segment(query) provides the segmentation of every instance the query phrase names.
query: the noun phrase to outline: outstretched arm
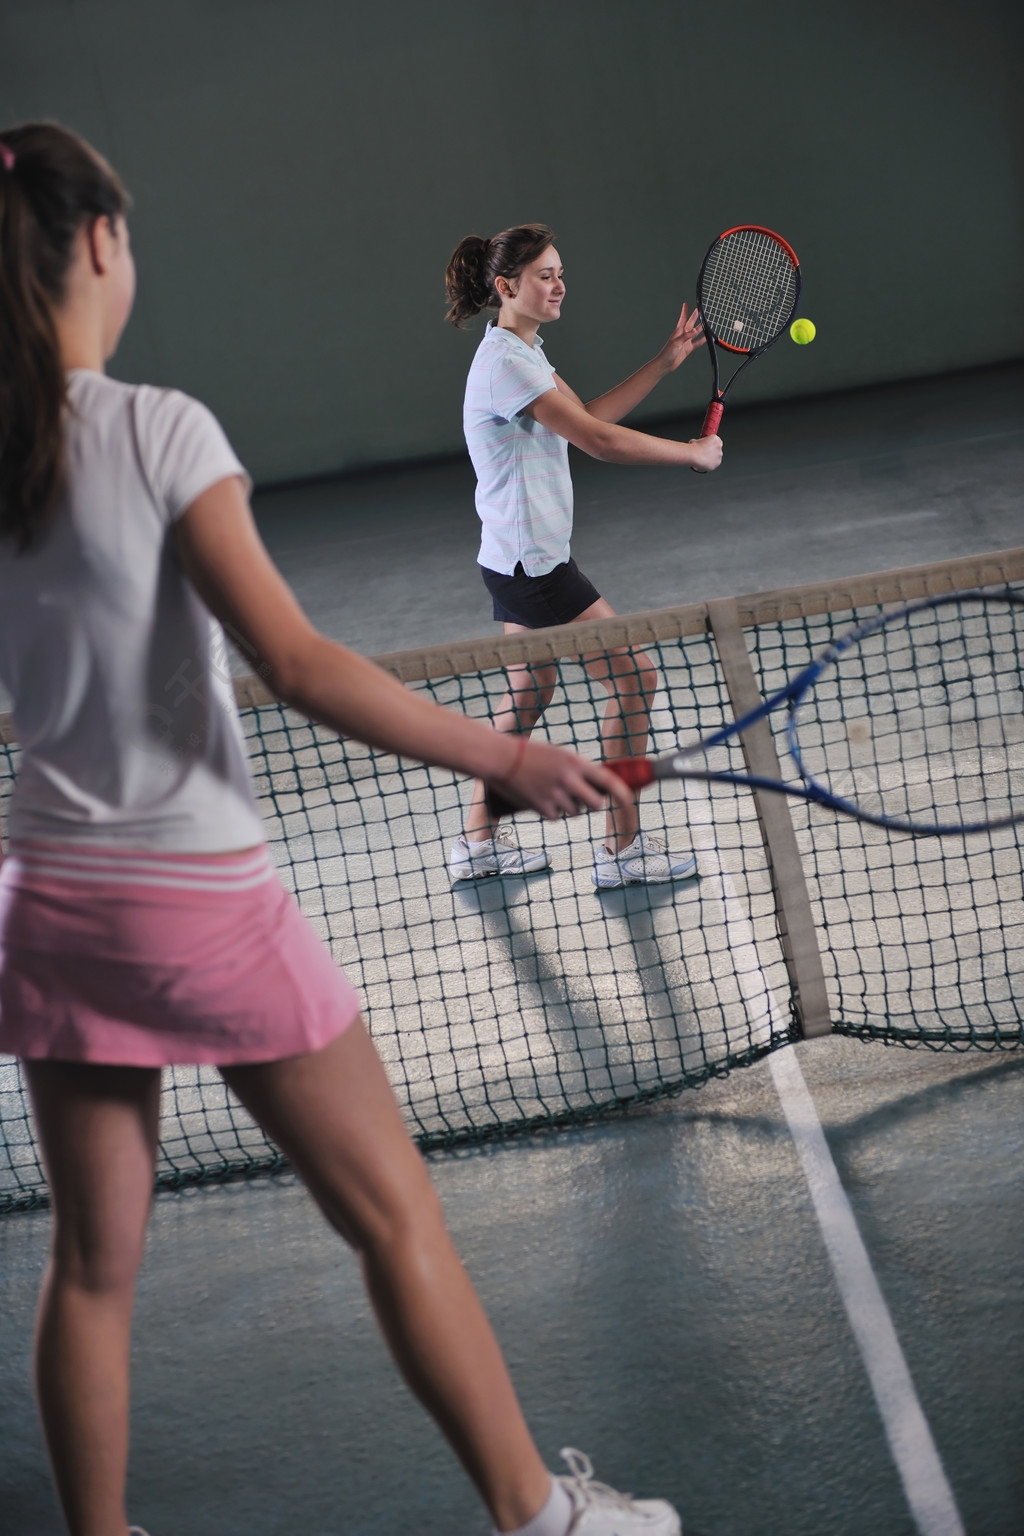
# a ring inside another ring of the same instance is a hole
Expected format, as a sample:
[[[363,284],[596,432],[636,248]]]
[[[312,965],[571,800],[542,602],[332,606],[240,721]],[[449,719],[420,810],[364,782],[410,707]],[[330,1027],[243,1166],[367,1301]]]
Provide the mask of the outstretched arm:
[[[716,436],[682,442],[658,437],[595,418],[577,398],[555,389],[547,391],[525,407],[525,413],[590,456],[606,462],[640,465],[669,465],[694,467],[706,472],[717,468],[722,459],[722,441]]]
[[[598,765],[563,749],[501,733],[456,711],[445,709],[408,689],[369,660],[325,638],[310,623],[261,543],[240,479],[230,477],[218,482],[194,501],[177,524],[178,550],[184,569],[212,613],[239,633],[263,662],[266,682],[277,696],[312,719],[373,746],[493,782],[507,790],[514,801],[525,803],[550,818],[576,813],[585,805],[599,809],[607,795],[625,804],[630,796],[620,780]]]
[[[596,419],[608,423],[617,423],[638,405],[651,391],[660,380],[675,370],[692,351],[704,343],[699,317],[695,309],[690,315],[684,302],[678,324],[672,334],[657,355],[619,385],[585,405],[586,412]],[[579,399],[559,381],[557,387],[573,399]]]

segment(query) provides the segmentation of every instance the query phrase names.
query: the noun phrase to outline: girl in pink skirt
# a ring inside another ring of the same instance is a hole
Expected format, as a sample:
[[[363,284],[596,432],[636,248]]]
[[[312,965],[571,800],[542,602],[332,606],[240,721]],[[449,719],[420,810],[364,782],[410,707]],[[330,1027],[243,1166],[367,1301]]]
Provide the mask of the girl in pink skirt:
[[[211,1062],[304,1179],[328,1219],[359,1252],[378,1317],[398,1364],[461,1458],[500,1531],[532,1536],[673,1536],[679,1519],[662,1501],[628,1501],[593,1482],[584,1457],[555,1480],[540,1462],[489,1326],[446,1233],[437,1202],[360,1017],[357,998],[274,875],[251,788],[218,620],[245,637],[279,698],[338,731],[387,750],[490,781],[551,819],[627,795],[607,772],[567,751],[504,734],[439,708],[312,629],[262,547],[248,509],[246,476],[213,416],[178,392],[120,384],[103,375],[131,310],[135,282],[121,185],[110,167],[78,137],[50,124],[25,124],[0,133],[0,667],[23,752],[0,874],[0,1051],[22,1057],[52,1195],[54,1240],[40,1300],[36,1354],[38,1399],[60,1500],[71,1536],[124,1536],[130,1312],[153,1188],[161,1066]]]

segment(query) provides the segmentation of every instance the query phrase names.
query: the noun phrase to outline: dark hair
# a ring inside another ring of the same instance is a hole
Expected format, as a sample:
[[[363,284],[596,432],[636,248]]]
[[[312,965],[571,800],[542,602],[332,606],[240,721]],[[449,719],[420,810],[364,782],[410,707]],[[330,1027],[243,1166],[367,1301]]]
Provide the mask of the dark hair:
[[[96,218],[106,218],[113,227],[129,202],[116,173],[83,139],[54,123],[29,122],[0,131],[0,537],[12,537],[19,552],[28,548],[45,527],[61,489],[64,474],[63,415],[67,387],[52,310],[63,300],[77,232]]]
[[[499,309],[501,301],[495,287],[495,279],[500,276],[511,282],[518,279],[525,267],[540,256],[555,240],[553,232],[544,224],[532,223],[506,229],[487,240],[471,235],[461,240],[450,258],[445,275],[446,294],[451,303],[445,318],[458,327],[485,308]]]

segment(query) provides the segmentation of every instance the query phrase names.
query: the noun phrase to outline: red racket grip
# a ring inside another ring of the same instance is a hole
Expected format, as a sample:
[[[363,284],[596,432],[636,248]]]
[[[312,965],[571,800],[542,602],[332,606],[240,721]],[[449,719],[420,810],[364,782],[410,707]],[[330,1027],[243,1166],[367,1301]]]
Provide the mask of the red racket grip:
[[[656,776],[652,759],[633,756],[619,759],[602,761],[602,766],[623,780],[628,787],[638,790],[654,782]]]
[[[717,435],[718,429],[724,410],[724,401],[712,401],[708,406],[700,434],[701,438]]]
[[[701,439],[717,434],[719,425],[724,411],[724,402],[714,399],[708,406],[700,434]],[[693,472],[704,474],[708,471],[699,468],[695,465],[691,465]]]
[[[640,790],[654,781],[656,776],[652,760],[646,758],[629,757],[620,759],[602,761],[602,766],[617,776],[631,789]],[[514,814],[526,808],[521,802],[513,803],[493,784],[487,783],[485,787],[485,804],[492,822]]]

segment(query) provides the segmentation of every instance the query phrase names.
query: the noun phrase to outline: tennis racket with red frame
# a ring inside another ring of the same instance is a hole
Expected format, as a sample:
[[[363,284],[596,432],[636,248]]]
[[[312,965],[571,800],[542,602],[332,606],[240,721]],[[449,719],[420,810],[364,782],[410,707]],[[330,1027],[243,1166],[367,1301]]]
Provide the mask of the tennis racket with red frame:
[[[728,229],[713,242],[702,263],[697,284],[697,304],[713,372],[713,392],[700,434],[701,438],[717,434],[724,409],[725,398],[741,371],[782,337],[794,318],[801,291],[800,264],[791,246],[779,235],[761,226],[747,225]],[[719,348],[742,359],[730,378],[721,384]]]

